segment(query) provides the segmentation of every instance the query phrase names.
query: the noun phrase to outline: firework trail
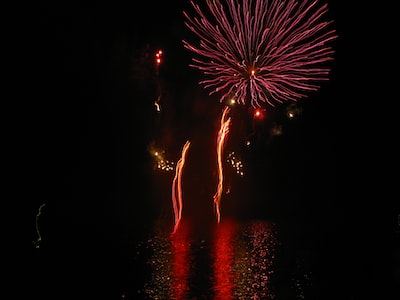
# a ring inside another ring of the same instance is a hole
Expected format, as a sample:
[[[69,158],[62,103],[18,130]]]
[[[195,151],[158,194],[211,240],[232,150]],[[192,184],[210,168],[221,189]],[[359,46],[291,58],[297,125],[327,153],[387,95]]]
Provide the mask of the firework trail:
[[[179,226],[182,216],[183,203],[182,200],[182,189],[181,184],[183,167],[185,163],[186,157],[187,152],[190,146],[190,142],[188,140],[184,145],[182,151],[181,159],[177,162],[176,167],[175,174],[172,185],[172,198],[174,214],[174,228],[172,234],[176,232]]]
[[[39,228],[39,219],[42,213],[42,209],[44,208],[46,204],[44,203],[42,204],[41,204],[36,215],[35,222],[35,226],[37,235],[37,239],[34,241],[33,242],[36,248],[40,248],[40,244],[42,241],[42,239]]]
[[[223,111],[220,123],[220,127],[217,138],[217,153],[218,175],[218,181],[217,190],[213,197],[213,199],[215,206],[217,221],[219,224],[220,220],[220,205],[224,179],[223,174],[223,152],[228,133],[229,133],[229,127],[232,119],[228,115],[230,109],[227,105]]]
[[[320,5],[319,0],[307,0],[303,1],[291,0],[284,1],[280,0],[228,0],[224,1],[214,0],[205,0],[209,11],[205,12],[194,1],[190,2],[196,13],[195,18],[184,11],[185,25],[200,39],[199,46],[184,39],[183,46],[195,55],[190,66],[201,71],[206,78],[199,82],[204,88],[210,90],[210,95],[215,93],[220,94],[220,103],[234,98],[238,103],[258,107],[273,106],[277,103],[282,103],[286,101],[294,101],[307,96],[309,92],[319,90],[320,82],[328,80],[330,69],[326,63],[332,60],[334,52],[330,46],[331,42],[337,38],[336,31],[330,27],[333,21],[323,21],[328,9],[327,4]]]

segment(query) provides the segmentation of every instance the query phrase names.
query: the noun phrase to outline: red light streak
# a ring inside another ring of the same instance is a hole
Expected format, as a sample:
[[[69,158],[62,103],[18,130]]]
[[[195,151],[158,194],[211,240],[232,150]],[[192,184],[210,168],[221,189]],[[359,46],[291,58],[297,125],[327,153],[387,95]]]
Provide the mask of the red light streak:
[[[225,221],[218,225],[216,229],[214,245],[215,257],[213,266],[214,268],[214,286],[213,288],[216,294],[214,299],[228,300],[233,299],[233,293],[237,276],[233,269],[234,259],[234,238],[236,231],[235,223],[230,221],[226,222]]]
[[[182,217],[183,202],[182,201],[182,173],[183,167],[185,163],[186,157],[187,152],[190,146],[190,142],[188,140],[183,147],[181,157],[176,166],[175,174],[172,185],[172,198],[174,214],[174,228],[172,234],[174,234],[177,230]]]
[[[221,118],[220,127],[217,138],[217,153],[218,175],[218,183],[217,190],[213,197],[213,200],[215,204],[216,214],[218,224],[220,221],[220,205],[221,197],[223,189],[223,179],[224,181],[223,172],[223,167],[222,165],[223,161],[222,156],[227,136],[229,132],[229,128],[231,120],[231,118],[227,116],[230,110],[230,107],[226,106],[223,111],[222,117]]]
[[[185,299],[185,296],[189,290],[188,280],[190,272],[190,253],[191,251],[190,246],[189,231],[188,224],[182,222],[179,232],[171,238],[172,262],[172,280],[170,288],[171,288],[174,299]]]

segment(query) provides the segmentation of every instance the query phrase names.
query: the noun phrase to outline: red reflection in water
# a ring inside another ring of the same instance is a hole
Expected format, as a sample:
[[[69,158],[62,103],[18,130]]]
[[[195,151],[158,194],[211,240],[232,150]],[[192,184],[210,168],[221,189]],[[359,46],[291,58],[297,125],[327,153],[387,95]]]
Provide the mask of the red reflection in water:
[[[172,292],[173,299],[186,299],[185,295],[187,295],[189,288],[188,283],[188,279],[190,271],[190,251],[189,226],[187,222],[183,222],[171,237],[172,266],[172,280],[170,288]]]
[[[214,261],[213,265],[214,269],[214,285],[215,299],[224,300],[233,299],[233,291],[235,287],[236,277],[235,273],[233,271],[234,245],[234,237],[237,229],[235,221],[225,220],[217,225],[214,238]]]
[[[233,219],[224,219],[219,223],[214,224],[210,243],[192,243],[198,240],[196,234],[194,234],[191,220],[183,219],[175,234],[170,235],[167,223],[160,223],[154,237],[148,240],[149,246],[153,254],[148,262],[152,270],[151,280],[145,284],[143,292],[149,297],[145,299],[196,299],[197,295],[191,295],[197,291],[201,293],[203,299],[211,299],[210,294],[214,295],[214,300],[255,299],[271,300],[276,299],[273,282],[271,282],[274,272],[275,251],[278,244],[275,228],[271,223],[262,221],[238,222]],[[209,255],[211,263],[211,271],[208,264],[204,264],[203,255]],[[212,282],[208,282],[196,281],[200,278],[210,278]],[[200,268],[191,268],[197,264]],[[210,291],[208,283],[212,283]]]

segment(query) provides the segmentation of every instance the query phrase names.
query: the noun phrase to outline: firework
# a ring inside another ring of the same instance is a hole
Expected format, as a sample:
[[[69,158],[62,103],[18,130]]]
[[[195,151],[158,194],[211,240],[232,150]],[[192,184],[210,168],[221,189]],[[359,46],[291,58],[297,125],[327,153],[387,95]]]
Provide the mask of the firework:
[[[183,39],[183,45],[195,55],[190,66],[202,72],[205,78],[199,82],[206,89],[210,91],[210,95],[215,93],[220,96],[220,103],[234,99],[239,103],[255,107],[275,106],[278,102],[295,101],[308,96],[310,92],[317,91],[320,87],[321,82],[328,80],[330,69],[328,62],[332,60],[334,52],[330,45],[337,37],[336,31],[331,27],[333,20],[324,20],[328,10],[327,4],[322,4],[317,0],[306,0],[302,1],[292,0],[228,0],[224,1],[214,0],[205,0],[208,8],[207,12],[193,1],[190,2],[195,11],[195,17],[184,11],[185,24],[200,40],[198,44]]]
[[[220,122],[220,128],[217,137],[217,151],[218,177],[218,184],[216,193],[214,195],[213,199],[215,206],[217,221],[219,224],[220,220],[220,205],[223,188],[224,178],[223,173],[224,175],[223,168],[223,162],[222,158],[225,145],[229,131],[229,128],[231,123],[231,119],[229,116],[230,109],[227,105],[223,111]]]
[[[36,248],[40,248],[40,245],[42,241],[42,239],[39,228],[39,219],[42,213],[42,209],[44,208],[46,204],[44,203],[42,204],[41,204],[36,215],[35,223],[36,227],[37,239],[34,241],[32,242],[34,243]]]
[[[182,155],[176,166],[176,170],[175,176],[173,180],[172,187],[172,198],[174,214],[174,229],[172,233],[173,234],[176,232],[179,226],[182,216],[183,203],[182,198],[182,173],[184,165],[185,165],[187,152],[190,146],[190,141],[187,141],[183,147],[182,151]]]

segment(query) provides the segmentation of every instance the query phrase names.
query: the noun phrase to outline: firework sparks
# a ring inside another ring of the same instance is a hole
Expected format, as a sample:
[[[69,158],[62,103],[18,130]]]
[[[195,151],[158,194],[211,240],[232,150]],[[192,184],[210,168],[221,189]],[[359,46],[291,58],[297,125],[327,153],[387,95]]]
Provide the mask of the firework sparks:
[[[199,46],[184,39],[183,46],[196,55],[190,66],[201,71],[208,78],[199,82],[203,87],[210,90],[210,94],[219,93],[221,102],[234,98],[239,103],[259,107],[270,106],[287,101],[295,101],[301,98],[307,97],[309,92],[318,90],[322,81],[326,81],[330,72],[327,62],[332,60],[334,52],[330,46],[331,42],[337,38],[336,30],[330,28],[333,21],[323,21],[328,9],[327,4],[320,5],[318,0],[299,1],[295,0],[282,1],[278,0],[227,0],[223,3],[218,0],[206,0],[209,12],[204,12],[193,0],[191,3],[196,13],[195,17],[184,11],[185,24],[200,40]],[[213,18],[206,18],[209,14]]]
[[[183,147],[181,157],[176,166],[176,170],[172,185],[172,198],[174,214],[174,229],[172,233],[173,235],[177,230],[182,217],[183,202],[182,201],[182,189],[181,185],[182,177],[182,173],[183,167],[185,163],[187,152],[190,146],[190,142],[188,140]]]
[[[169,160],[164,157],[164,151],[158,150],[152,148],[151,150],[150,148],[150,152],[153,157],[156,166],[155,167],[156,169],[161,171],[168,172],[173,171],[175,168],[175,164],[174,162]]]
[[[237,174],[242,177],[243,175],[244,177],[243,165],[242,161],[236,156],[235,152],[230,152],[227,157],[227,163],[232,167],[236,174]]]
[[[217,153],[218,175],[218,183],[217,190],[213,198],[215,205],[217,220],[218,224],[220,221],[220,204],[223,187],[224,176],[223,175],[223,159],[222,159],[224,147],[226,141],[227,135],[229,132],[229,127],[231,122],[231,118],[227,116],[229,115],[230,107],[226,106],[223,111],[220,123],[220,127],[217,138]]]

